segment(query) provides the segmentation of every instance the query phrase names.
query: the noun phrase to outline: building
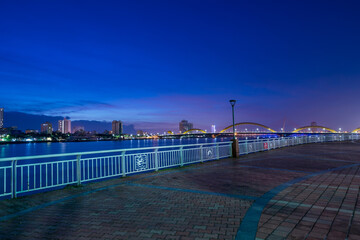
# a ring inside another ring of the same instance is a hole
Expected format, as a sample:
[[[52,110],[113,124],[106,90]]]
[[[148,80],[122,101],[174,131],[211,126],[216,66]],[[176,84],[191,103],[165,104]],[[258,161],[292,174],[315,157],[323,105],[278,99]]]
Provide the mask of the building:
[[[216,133],[216,126],[214,125],[211,126],[211,131],[212,133]]]
[[[71,120],[64,118],[64,120],[59,120],[58,123],[58,131],[65,134],[67,133],[71,133]]]
[[[0,129],[3,128],[4,124],[3,117],[4,119],[4,108],[0,108]]]
[[[122,135],[123,133],[123,123],[119,120],[120,121],[114,120],[112,122],[112,134],[115,135]]]
[[[38,130],[32,129],[26,129],[25,132],[26,134],[37,133],[38,133]]]
[[[1,128],[0,130],[0,134],[16,135],[20,135],[22,134],[21,130],[19,130],[18,131],[17,126],[11,126],[13,127]]]
[[[191,123],[186,120],[182,120],[179,124],[179,131],[182,133],[191,129],[193,129],[193,123]]]
[[[48,134],[52,134],[53,130],[52,125],[50,122],[46,122],[42,124],[41,125],[41,133]]]

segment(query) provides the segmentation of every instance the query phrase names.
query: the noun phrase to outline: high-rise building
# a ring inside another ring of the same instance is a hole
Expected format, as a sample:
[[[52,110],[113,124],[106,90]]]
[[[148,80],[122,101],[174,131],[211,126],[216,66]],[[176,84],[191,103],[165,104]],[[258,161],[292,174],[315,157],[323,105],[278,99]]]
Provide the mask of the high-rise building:
[[[193,123],[191,123],[186,120],[182,120],[179,124],[179,129],[181,133],[182,133],[191,129],[193,129]]]
[[[4,108],[0,108],[0,129],[3,128],[4,123],[3,119],[4,115]]]
[[[112,134],[117,135],[122,135],[123,133],[123,123],[119,120],[120,121],[114,120],[112,122]]]
[[[52,125],[50,122],[46,122],[42,124],[41,125],[41,133],[50,134],[52,134],[53,130]]]
[[[211,126],[211,131],[212,133],[216,133],[216,126],[214,125]]]
[[[71,120],[64,118],[64,120],[59,120],[58,123],[58,131],[60,131],[60,132],[65,134],[67,133],[71,133]]]

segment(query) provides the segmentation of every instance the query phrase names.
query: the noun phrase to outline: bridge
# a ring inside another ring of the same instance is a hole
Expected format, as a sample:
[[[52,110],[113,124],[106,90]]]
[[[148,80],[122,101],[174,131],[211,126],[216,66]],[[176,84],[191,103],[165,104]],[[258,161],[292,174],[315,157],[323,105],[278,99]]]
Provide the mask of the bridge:
[[[308,129],[308,131],[312,131],[312,129],[319,129],[326,130],[332,133],[339,133],[336,130],[322,126],[305,126],[294,130],[293,133],[296,133],[301,131],[304,130]]]
[[[174,135],[178,136],[187,135],[205,135],[203,134],[210,135],[210,136],[215,135],[215,136],[232,134],[232,132],[233,125],[230,125],[216,133],[209,133],[205,130],[197,128],[190,129],[182,133],[176,134],[174,132],[170,131],[167,132],[168,135]],[[239,131],[235,132],[239,134],[260,133],[265,133],[284,134],[284,132],[282,131],[278,131],[274,130],[274,129],[262,124],[253,122],[240,122],[235,124],[235,127],[240,126],[249,125],[259,127],[263,130],[257,130],[256,132],[248,131],[243,132]],[[320,131],[326,131],[330,133],[339,133],[339,132],[331,128],[323,126],[315,125],[311,125],[309,126],[305,126],[298,128],[297,128],[292,131],[286,133],[298,133],[302,132],[309,133],[314,133],[315,128],[316,129],[320,129]],[[353,133],[360,133],[360,128],[357,128],[350,132]],[[231,132],[227,132],[229,129]]]

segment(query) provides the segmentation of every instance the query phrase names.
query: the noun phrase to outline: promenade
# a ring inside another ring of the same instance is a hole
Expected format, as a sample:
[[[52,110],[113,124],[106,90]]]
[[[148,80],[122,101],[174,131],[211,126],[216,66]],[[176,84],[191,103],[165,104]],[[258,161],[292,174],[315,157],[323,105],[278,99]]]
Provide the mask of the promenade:
[[[224,159],[183,167],[136,175],[83,185],[79,187],[73,186],[60,190],[13,199],[0,201],[0,239],[173,239],[360,239],[360,141],[307,144],[245,155],[237,159]]]

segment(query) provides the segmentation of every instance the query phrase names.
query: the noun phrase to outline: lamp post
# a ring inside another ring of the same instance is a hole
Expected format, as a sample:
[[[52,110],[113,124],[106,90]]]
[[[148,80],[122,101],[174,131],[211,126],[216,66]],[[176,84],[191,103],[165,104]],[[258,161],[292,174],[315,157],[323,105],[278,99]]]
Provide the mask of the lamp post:
[[[239,156],[239,145],[238,141],[235,136],[235,125],[234,112],[234,108],[236,101],[237,100],[231,100],[229,101],[232,107],[232,111],[233,127],[233,131],[232,148],[232,157],[234,158],[238,158]]]
[[[232,107],[232,113],[233,127],[233,137],[234,141],[236,139],[235,134],[235,128],[234,113],[234,108],[236,101],[237,100],[231,100],[229,101]]]

